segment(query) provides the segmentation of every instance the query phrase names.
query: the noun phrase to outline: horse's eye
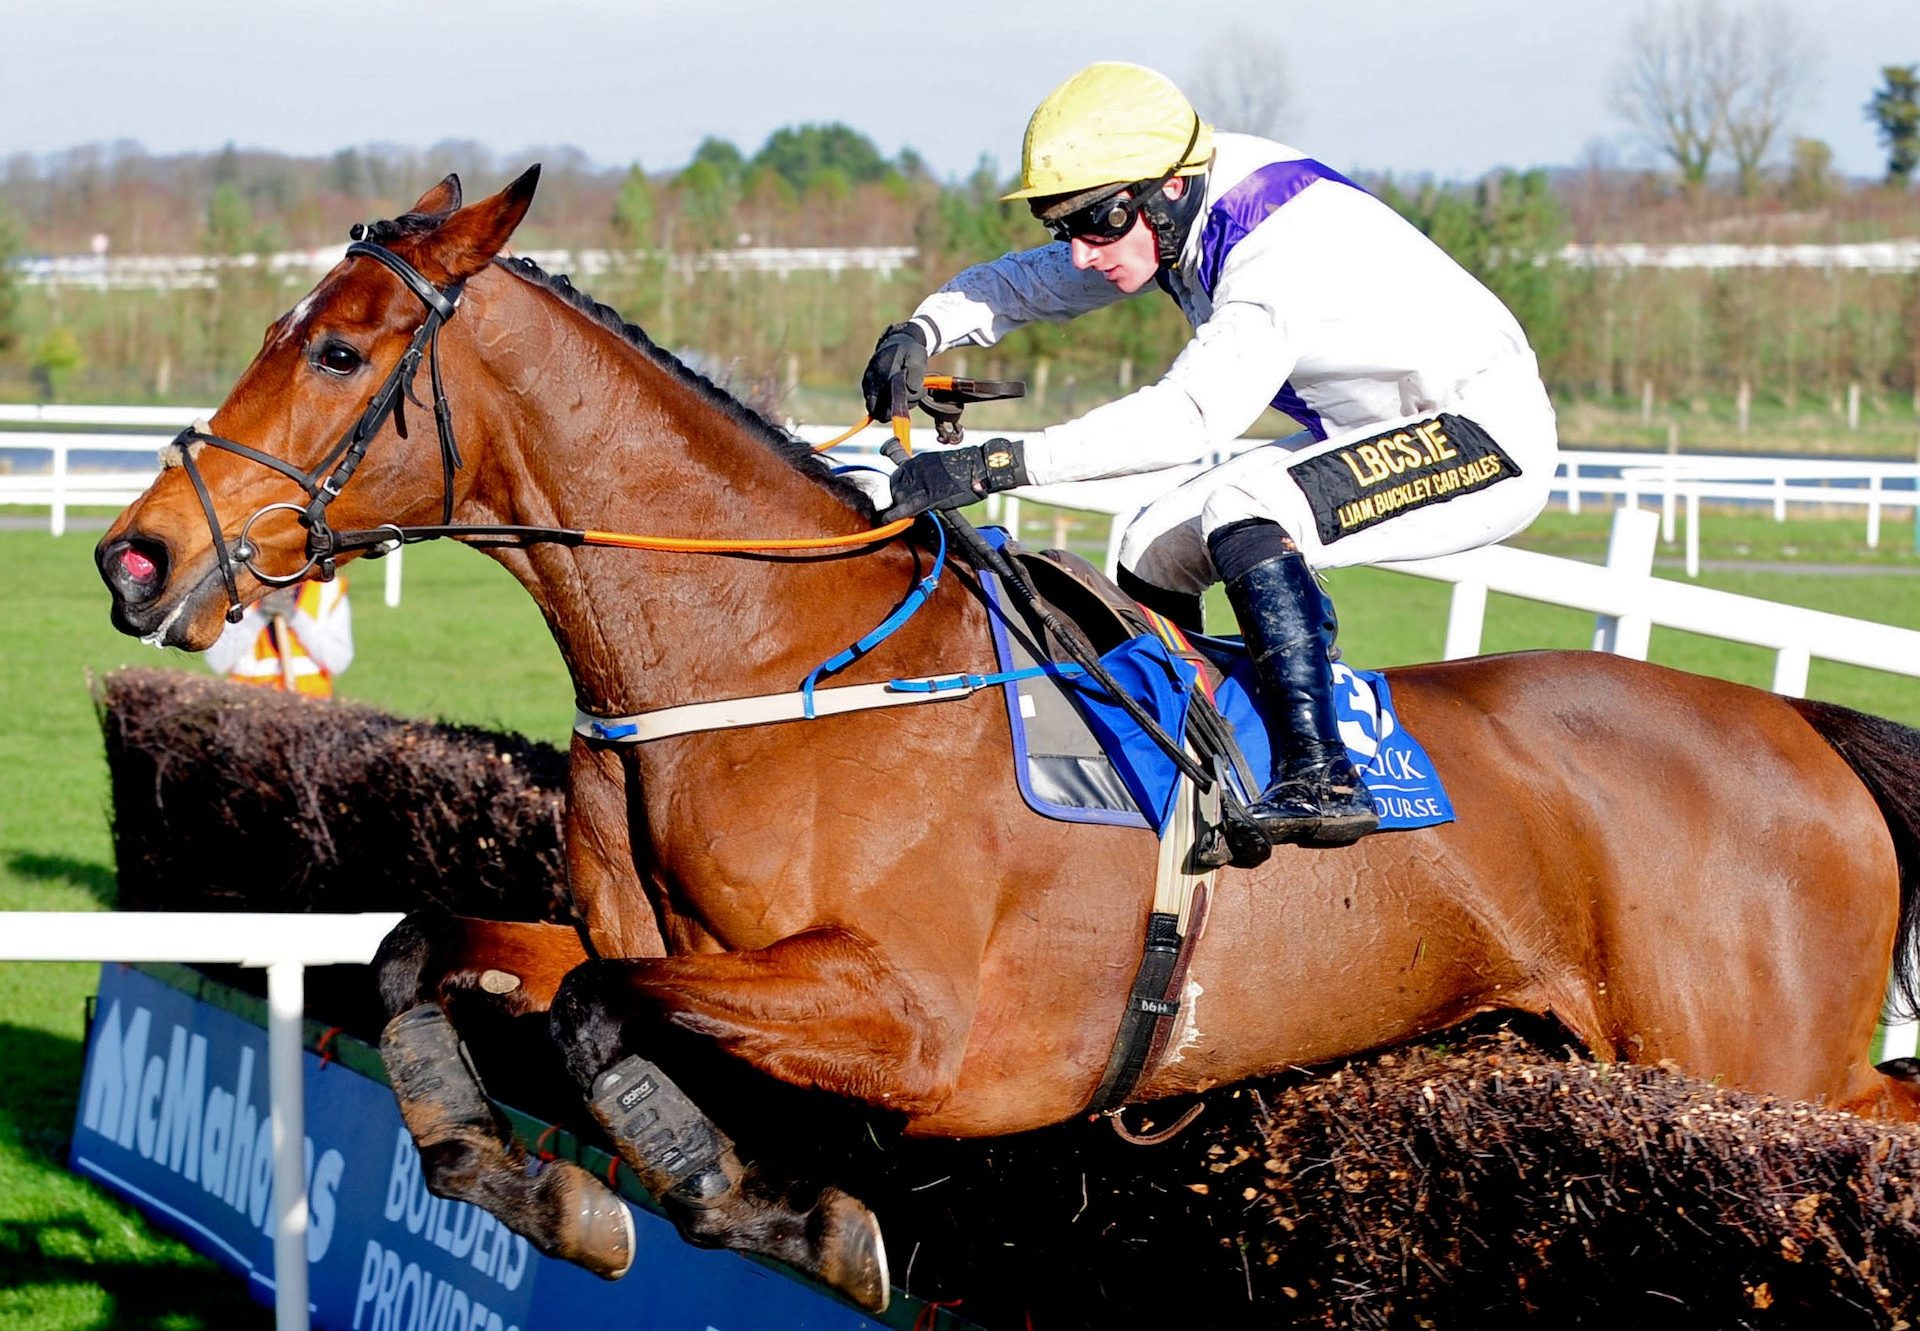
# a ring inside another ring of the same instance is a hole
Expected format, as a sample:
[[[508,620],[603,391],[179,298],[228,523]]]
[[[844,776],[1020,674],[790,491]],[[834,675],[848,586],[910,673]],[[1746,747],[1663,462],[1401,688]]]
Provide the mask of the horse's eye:
[[[327,343],[318,350],[314,362],[325,372],[343,377],[351,374],[363,364],[362,357],[351,347],[337,341]]]

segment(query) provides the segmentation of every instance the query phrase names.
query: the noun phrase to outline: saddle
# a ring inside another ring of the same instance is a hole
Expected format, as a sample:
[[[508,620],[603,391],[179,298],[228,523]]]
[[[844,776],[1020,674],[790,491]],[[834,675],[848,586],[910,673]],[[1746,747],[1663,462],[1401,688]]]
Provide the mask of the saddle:
[[[1031,550],[1008,538],[1001,550],[1025,577],[1039,605],[1029,604],[1016,593],[1010,608],[1019,611],[1029,638],[1028,652],[1039,661],[1072,661],[1074,656],[1062,639],[1061,629],[1079,632],[1101,656],[1140,637],[1157,638],[1172,658],[1191,667],[1196,681],[1181,740],[1200,765],[1213,774],[1219,795],[1217,819],[1198,829],[1192,852],[1195,863],[1206,870],[1229,864],[1250,868],[1265,862],[1272,846],[1246,813],[1240,792],[1260,789],[1230,727],[1213,701],[1225,677],[1217,664],[1169,621],[1137,604],[1089,561],[1066,549]]]

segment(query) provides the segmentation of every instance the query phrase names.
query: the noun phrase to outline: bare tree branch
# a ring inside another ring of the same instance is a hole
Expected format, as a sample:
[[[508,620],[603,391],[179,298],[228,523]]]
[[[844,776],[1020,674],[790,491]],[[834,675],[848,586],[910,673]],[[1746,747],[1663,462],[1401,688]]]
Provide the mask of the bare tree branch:
[[[1802,90],[1814,42],[1779,0],[1645,0],[1631,22],[1626,57],[1615,78],[1613,106],[1638,132],[1643,141],[1673,162],[1689,190],[1703,187],[1714,159],[1723,150],[1732,159],[1741,193],[1748,196],[1758,187],[1761,169]]]
[[[1729,152],[1734,160],[1740,195],[1748,198],[1756,192],[1764,159],[1802,91],[1816,43],[1778,0],[1752,6],[1730,27],[1731,57],[1727,64],[1734,76],[1725,83],[1721,113]]]
[[[1199,114],[1219,129],[1277,138],[1292,122],[1284,46],[1275,38],[1250,29],[1236,28],[1221,32],[1200,51],[1196,73],[1184,85]]]
[[[1725,68],[1728,15],[1722,0],[1647,0],[1634,16],[1629,32],[1627,60],[1615,78],[1614,107],[1655,150],[1672,160],[1689,189],[1701,186],[1723,137],[1721,114],[1728,74]]]

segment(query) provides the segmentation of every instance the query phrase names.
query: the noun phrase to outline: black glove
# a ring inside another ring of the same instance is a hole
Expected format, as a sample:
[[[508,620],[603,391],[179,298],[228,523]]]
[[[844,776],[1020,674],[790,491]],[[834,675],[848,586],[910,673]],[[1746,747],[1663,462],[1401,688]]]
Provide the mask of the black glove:
[[[998,438],[981,445],[919,453],[910,457],[891,477],[890,505],[878,516],[883,523],[914,516],[932,509],[949,510],[973,504],[987,494],[1029,484],[1022,443]]]
[[[863,374],[861,385],[869,417],[876,422],[886,422],[892,415],[891,383],[895,378],[904,377],[907,396],[906,406],[910,407],[921,401],[928,364],[929,347],[924,330],[917,324],[909,322],[892,325],[883,332]]]

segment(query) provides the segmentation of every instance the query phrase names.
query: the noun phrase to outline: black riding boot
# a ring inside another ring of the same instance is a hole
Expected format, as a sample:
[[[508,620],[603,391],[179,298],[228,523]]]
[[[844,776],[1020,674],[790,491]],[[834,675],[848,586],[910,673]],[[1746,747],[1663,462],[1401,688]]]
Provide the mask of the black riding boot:
[[[1271,782],[1248,810],[1272,843],[1326,847],[1347,845],[1377,828],[1378,815],[1339,735],[1332,700],[1330,612],[1310,569],[1277,523],[1251,519],[1225,527],[1209,537],[1209,548],[1242,631],[1267,712],[1272,758]]]

